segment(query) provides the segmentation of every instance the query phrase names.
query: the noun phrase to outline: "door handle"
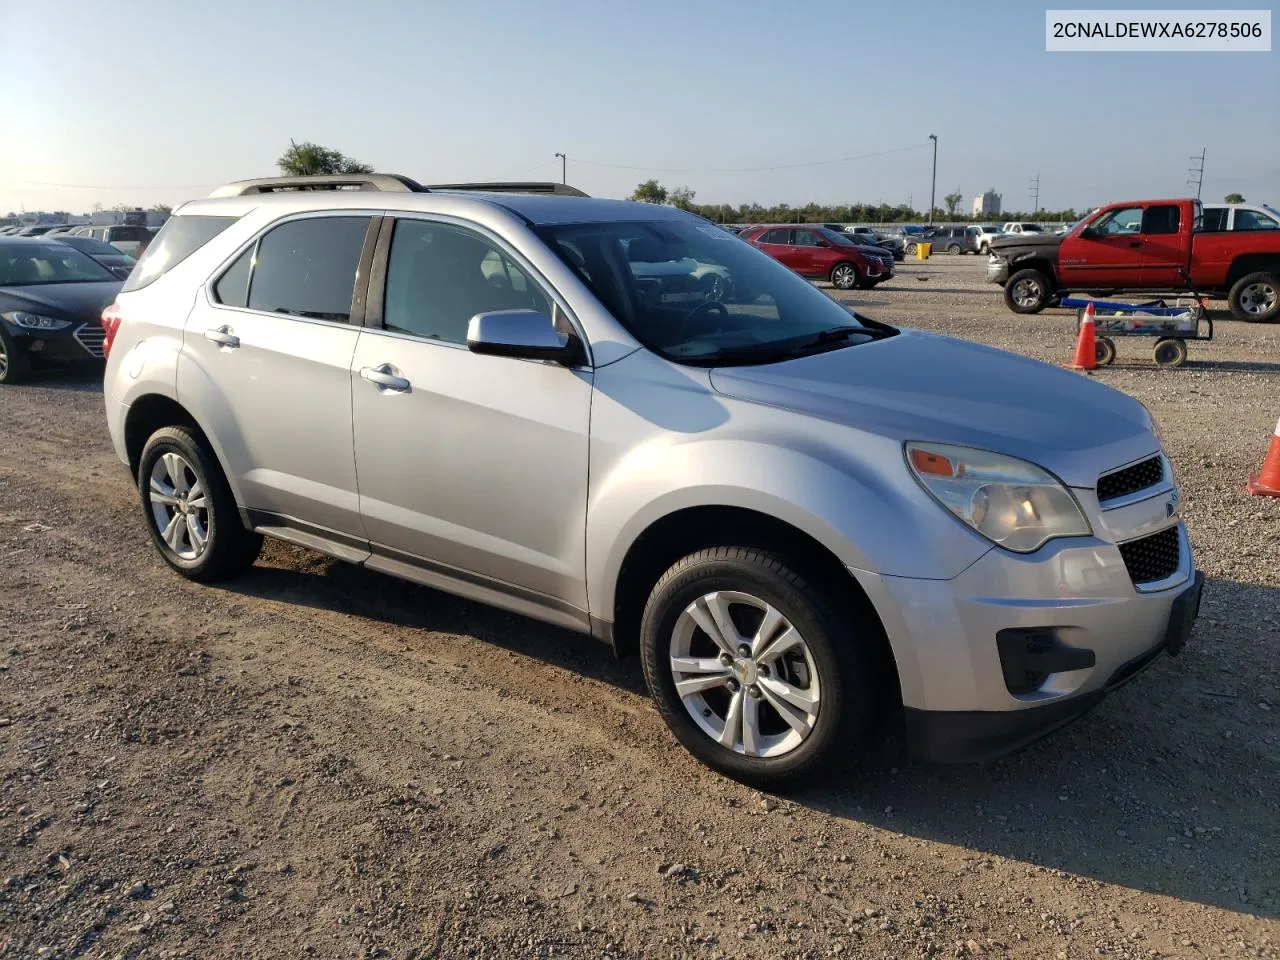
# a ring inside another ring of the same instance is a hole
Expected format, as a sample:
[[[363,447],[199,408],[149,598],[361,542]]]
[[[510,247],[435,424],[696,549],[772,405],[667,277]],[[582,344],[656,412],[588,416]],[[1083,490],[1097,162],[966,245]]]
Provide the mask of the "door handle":
[[[363,367],[358,371],[361,378],[391,392],[408,392],[412,384],[408,379],[392,373],[393,367],[389,364],[383,364],[377,367]]]
[[[225,325],[215,329],[209,329],[204,332],[204,337],[208,340],[217,344],[220,346],[230,348],[237,348],[240,343],[240,339],[232,333],[229,326]]]

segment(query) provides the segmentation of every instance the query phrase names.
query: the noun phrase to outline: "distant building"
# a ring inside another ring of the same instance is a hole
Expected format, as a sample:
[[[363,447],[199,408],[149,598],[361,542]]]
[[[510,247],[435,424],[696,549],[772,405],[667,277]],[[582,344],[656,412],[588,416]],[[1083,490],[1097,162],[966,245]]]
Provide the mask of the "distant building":
[[[1002,210],[1002,196],[992,188],[975,198],[973,204],[973,213],[975,217],[986,217],[999,215]]]

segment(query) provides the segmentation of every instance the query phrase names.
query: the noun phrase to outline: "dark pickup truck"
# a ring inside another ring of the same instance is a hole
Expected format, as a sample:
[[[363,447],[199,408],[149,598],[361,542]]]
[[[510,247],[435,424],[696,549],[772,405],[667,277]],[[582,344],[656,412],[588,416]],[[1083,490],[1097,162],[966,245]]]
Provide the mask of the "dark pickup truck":
[[[1106,297],[1120,292],[1225,294],[1233,316],[1246,321],[1265,322],[1280,319],[1280,231],[1202,232],[1202,208],[1197,199],[1127,201],[1102,207],[1072,227],[1065,235],[1037,234],[999,237],[990,241],[987,279],[1004,287],[1006,304],[1016,313],[1037,313],[1073,291]]]

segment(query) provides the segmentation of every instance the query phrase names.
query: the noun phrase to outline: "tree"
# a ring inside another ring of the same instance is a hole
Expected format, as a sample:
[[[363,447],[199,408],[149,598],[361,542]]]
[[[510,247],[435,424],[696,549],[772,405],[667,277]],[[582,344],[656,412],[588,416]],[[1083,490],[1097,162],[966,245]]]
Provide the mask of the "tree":
[[[1244,203],[1245,199],[1241,194],[1233,192],[1225,196],[1224,201],[1226,203]]]
[[[642,202],[657,204],[666,203],[668,196],[668,191],[655,179],[650,179],[638,185],[632,195],[631,199]]]
[[[156,203],[149,209],[153,212],[168,216],[172,213],[172,206],[164,203]]]
[[[959,192],[949,194],[944,197],[944,202],[946,206],[948,216],[954,217],[957,209],[963,197]]]
[[[695,195],[695,191],[686,186],[679,186],[672,189],[668,195],[667,202],[673,206],[683,210],[689,210],[693,209],[693,202]]]
[[[290,145],[276,162],[283,175],[290,176],[323,175],[328,174],[367,174],[375,172],[371,166],[359,162],[343,154],[339,151],[310,142],[296,143],[291,140]]]

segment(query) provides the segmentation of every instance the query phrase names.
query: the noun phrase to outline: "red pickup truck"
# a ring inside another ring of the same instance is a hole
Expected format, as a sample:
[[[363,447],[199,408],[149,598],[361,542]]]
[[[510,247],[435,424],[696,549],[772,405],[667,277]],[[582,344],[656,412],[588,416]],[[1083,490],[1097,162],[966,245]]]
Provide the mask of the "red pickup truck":
[[[1038,234],[998,237],[990,241],[987,279],[1004,287],[1006,304],[1016,313],[1036,313],[1074,291],[1105,297],[1121,291],[1226,294],[1233,317],[1247,321],[1266,322],[1280,318],[1280,230],[1208,232],[1202,229],[1201,203],[1192,199],[1127,201],[1102,207],[1073,226],[1065,235]]]

